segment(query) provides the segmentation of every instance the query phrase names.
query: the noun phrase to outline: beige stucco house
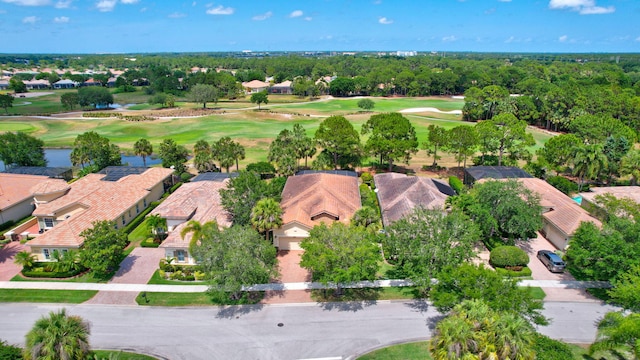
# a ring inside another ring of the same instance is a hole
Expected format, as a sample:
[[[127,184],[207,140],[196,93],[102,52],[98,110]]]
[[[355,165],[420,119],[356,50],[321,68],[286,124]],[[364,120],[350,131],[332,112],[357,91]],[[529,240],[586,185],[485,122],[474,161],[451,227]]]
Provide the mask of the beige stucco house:
[[[254,80],[247,82],[243,82],[242,85],[244,89],[246,94],[251,94],[258,93],[263,91],[267,91],[270,86],[270,84],[269,83],[258,80]]]
[[[324,173],[315,173],[289,177],[283,190],[281,204],[283,211],[283,224],[280,228],[273,230],[274,245],[280,250],[301,250],[300,243],[303,239],[309,236],[309,231],[316,225],[323,223],[330,224],[337,221],[348,224],[353,215],[361,206],[357,177]]]
[[[231,216],[222,208],[219,190],[227,187],[229,179],[217,180],[196,181],[184,184],[173,193],[161,204],[153,210],[151,214],[158,215],[167,220],[168,236],[159,247],[165,250],[166,259],[175,259],[177,264],[196,264],[195,259],[189,254],[189,245],[192,237],[192,233],[187,233],[183,239],[181,235],[182,230],[186,227],[189,221],[196,221],[202,224],[215,220],[220,228],[225,228],[231,226]]]
[[[50,179],[33,189],[33,200],[36,206],[33,214],[37,219],[41,234],[27,243],[40,262],[50,260],[53,251],[63,252],[81,247],[84,240],[80,235],[83,230],[91,228],[94,222],[106,220],[114,222],[117,229],[123,228],[150,204],[161,197],[169,183],[173,170],[162,168],[132,168],[138,170],[127,172],[128,167],[107,167],[100,173],[90,174],[71,184],[59,179]]]
[[[9,173],[0,173],[0,225],[10,221],[18,221],[32,214],[35,208],[33,202],[33,188],[50,180],[49,176],[15,174]]]

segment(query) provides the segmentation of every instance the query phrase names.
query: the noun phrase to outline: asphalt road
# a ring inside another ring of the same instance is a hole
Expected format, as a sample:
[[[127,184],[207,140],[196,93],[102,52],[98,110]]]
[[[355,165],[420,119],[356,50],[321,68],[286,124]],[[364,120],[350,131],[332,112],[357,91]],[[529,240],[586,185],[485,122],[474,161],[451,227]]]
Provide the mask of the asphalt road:
[[[412,302],[379,302],[370,304],[333,304],[275,305],[220,308],[216,307],[198,308],[166,308],[90,305],[66,305],[68,313],[81,316],[91,322],[91,344],[93,348],[132,350],[165,359],[250,359],[345,359],[372,349],[397,342],[426,339],[430,336],[430,327],[440,316],[433,308],[424,303]],[[539,328],[541,332],[556,338],[581,343],[591,343],[595,337],[595,322],[613,308],[596,303],[563,303],[545,303],[545,315],[555,319],[550,326]],[[14,344],[23,344],[25,334],[39,317],[61,307],[57,305],[16,304],[1,304],[0,309],[0,338]]]

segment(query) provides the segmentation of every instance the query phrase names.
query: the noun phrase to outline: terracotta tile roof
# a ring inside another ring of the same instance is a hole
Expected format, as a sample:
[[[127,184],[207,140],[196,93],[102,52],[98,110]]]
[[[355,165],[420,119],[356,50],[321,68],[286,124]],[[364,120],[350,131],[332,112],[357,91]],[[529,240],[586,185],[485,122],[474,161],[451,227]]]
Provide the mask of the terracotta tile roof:
[[[315,217],[325,214],[337,218],[339,222],[348,223],[353,215],[361,206],[361,202],[358,185],[358,178],[340,175],[318,173],[289,177],[283,190],[281,204],[283,211],[283,226],[294,221],[312,228],[323,221]]]
[[[551,209],[550,211],[543,213],[543,218],[553,224],[570,237],[580,225],[581,222],[591,222],[595,224],[599,227],[602,225],[600,221],[592,217],[572,199],[542,179],[534,178],[522,178],[518,179],[524,186],[540,196],[541,200],[541,205]]]
[[[273,85],[272,87],[278,88],[282,87],[283,88],[290,88],[292,85],[292,81],[288,80],[284,81],[284,82]]]
[[[154,186],[164,181],[174,171],[163,168],[150,168],[142,174],[126,176],[117,181],[101,181],[105,174],[90,174],[71,184],[67,194],[46,204],[41,204],[34,212],[34,216],[58,216],[63,214],[66,209],[77,206],[83,208],[84,210],[71,216],[43,234],[32,240],[27,244],[33,246],[54,246],[63,247],[67,246],[76,247],[82,245],[83,239],[79,234],[84,230],[91,227],[93,222],[105,220],[116,220],[129,209],[143,200]]]
[[[181,219],[185,221],[171,231],[161,245],[162,248],[188,247],[191,238],[191,234],[187,234],[183,240],[180,234],[183,228],[186,227],[189,220],[195,220],[202,224],[214,220],[218,223],[219,227],[231,227],[231,216],[222,208],[219,190],[227,187],[229,179],[223,181],[202,181],[187,183],[183,185],[179,188],[160,205],[151,212],[167,219]]]
[[[33,196],[32,188],[38,185],[46,182],[51,179],[47,176],[0,173],[0,211],[6,209],[30,198]]]
[[[398,220],[418,206],[433,209],[443,208],[448,195],[441,192],[438,185],[449,187],[444,183],[436,184],[434,179],[429,178],[412,176],[396,173],[386,173],[384,174],[375,174],[374,179],[382,214],[383,224],[387,226]]]
[[[617,187],[597,187],[591,188],[589,192],[579,193],[582,197],[592,203],[596,202],[595,199],[596,196],[606,194],[610,194],[619,199],[628,198],[639,204],[640,204],[640,186],[619,186]]]
[[[50,194],[65,191],[70,189],[70,185],[65,181],[61,179],[48,179],[48,180],[40,183],[36,185],[31,188],[31,192],[34,196]]]
[[[271,86],[269,85],[271,84],[258,80],[253,80],[249,82],[243,82],[242,85],[243,87],[248,88],[263,88]]]

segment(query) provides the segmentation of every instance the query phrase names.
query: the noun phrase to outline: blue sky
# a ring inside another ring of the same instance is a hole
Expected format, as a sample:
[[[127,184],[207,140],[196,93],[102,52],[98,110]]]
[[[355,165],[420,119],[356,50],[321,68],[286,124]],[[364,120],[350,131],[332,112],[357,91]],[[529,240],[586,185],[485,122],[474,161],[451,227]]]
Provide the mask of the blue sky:
[[[316,0],[312,1],[258,0],[183,1],[179,0],[0,0],[0,53],[95,53],[221,51],[296,51],[307,50],[370,51],[411,50],[420,51],[531,52],[640,52],[640,0]]]

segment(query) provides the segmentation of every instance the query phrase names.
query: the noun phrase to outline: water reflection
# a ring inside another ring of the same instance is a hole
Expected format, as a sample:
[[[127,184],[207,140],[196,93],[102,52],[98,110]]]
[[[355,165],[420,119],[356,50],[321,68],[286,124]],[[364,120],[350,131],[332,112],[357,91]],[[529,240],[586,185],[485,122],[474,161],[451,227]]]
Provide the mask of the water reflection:
[[[45,149],[45,157],[47,160],[47,166],[52,167],[71,167],[70,154],[72,150],[70,149]],[[121,157],[123,165],[138,166],[143,166],[143,162],[142,157],[135,155],[131,156],[122,154]],[[146,159],[146,165],[149,166],[162,163],[161,159],[148,157]],[[4,170],[4,163],[0,160],[0,169]]]

